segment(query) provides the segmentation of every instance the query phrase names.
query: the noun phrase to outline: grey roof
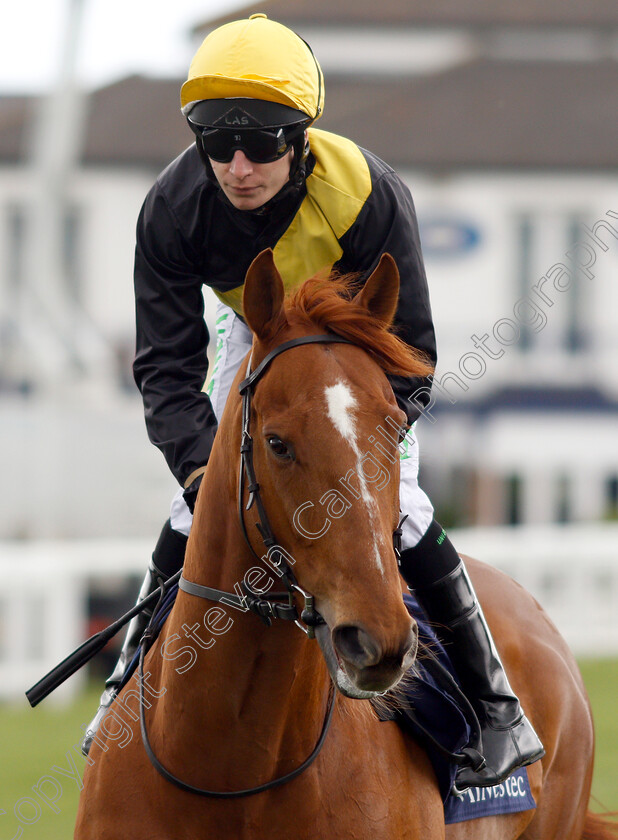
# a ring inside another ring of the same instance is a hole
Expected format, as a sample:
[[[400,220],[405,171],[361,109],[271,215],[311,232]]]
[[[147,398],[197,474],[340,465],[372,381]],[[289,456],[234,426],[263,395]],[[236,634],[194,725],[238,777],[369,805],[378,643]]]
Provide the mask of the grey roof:
[[[88,103],[88,112],[82,159],[88,165],[142,166],[160,169],[191,143],[192,136],[180,111],[179,95],[181,80],[169,80],[151,79],[139,76],[132,76],[93,92]],[[24,140],[37,104],[36,97],[0,97],[0,161],[23,162]]]
[[[434,169],[500,167],[608,168],[618,166],[618,92],[616,63],[611,61],[594,63],[518,62],[478,60],[432,76],[349,80],[335,78],[326,82],[325,114],[318,126],[344,134],[394,164],[416,166]]]
[[[348,136],[396,166],[420,167],[430,170],[494,167],[499,168],[531,168],[594,169],[615,168],[618,164],[618,90],[615,61],[566,63],[477,60],[429,76],[353,78],[334,76],[326,79],[326,108],[317,126]],[[165,81],[133,76],[92,93],[83,160],[89,165],[109,164],[161,168],[193,141],[179,108],[180,80]],[[0,162],[21,160],[20,146],[33,99],[0,96]]]
[[[580,386],[574,385],[569,387],[553,386],[538,387],[532,386],[502,387],[478,399],[470,399],[457,404],[452,404],[446,399],[439,398],[431,413],[468,414],[478,419],[500,412],[506,413],[539,411],[560,413],[571,412],[601,415],[618,415],[618,402],[611,396],[593,386]]]
[[[573,2],[566,0],[380,0],[379,4],[372,0],[263,0],[237,9],[231,13],[212,20],[206,20],[196,28],[197,32],[228,21],[246,17],[254,13],[265,12],[269,17],[294,28],[305,26],[399,26],[403,24],[411,26],[451,26],[474,27],[498,25],[547,26],[592,26],[605,27],[618,26],[618,3],[614,0],[580,0]]]
[[[95,91],[92,96],[91,111],[84,147],[84,160],[90,164],[115,163],[159,167],[165,165],[191,143],[193,137],[180,110],[180,92],[181,80],[158,80],[137,76],[132,76],[109,86]]]

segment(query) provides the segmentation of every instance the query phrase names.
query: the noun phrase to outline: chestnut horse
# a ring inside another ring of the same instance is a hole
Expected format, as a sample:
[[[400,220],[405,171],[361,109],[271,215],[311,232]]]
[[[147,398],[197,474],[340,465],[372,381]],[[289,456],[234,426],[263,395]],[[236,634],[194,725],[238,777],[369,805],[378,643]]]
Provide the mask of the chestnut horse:
[[[397,441],[371,450],[372,433],[382,424],[401,429],[405,421],[385,374],[426,375],[426,363],[388,331],[398,301],[399,277],[393,260],[386,255],[356,297],[341,297],[342,283],[312,278],[287,302],[270,250],[257,257],[247,275],[243,303],[246,320],[254,334],[253,349],[230,394],[198,498],[178,596],[162,632],[145,658],[141,699],[132,680],[112,707],[89,754],[74,836],[79,840],[178,840],[264,838],[271,840],[436,840],[440,838],[598,840],[615,836],[604,821],[587,813],[593,763],[593,728],[584,686],[567,646],[535,600],[505,575],[470,559],[469,567],[511,681],[544,744],[547,755],[527,770],[537,809],[447,826],[432,766],[423,750],[393,722],[379,722],[369,698],[394,687],[416,658],[417,627],[404,608],[393,537],[399,518]],[[256,611],[276,613],[270,627],[248,608],[248,592],[264,593]],[[299,626],[314,626],[318,642],[287,620],[293,604],[305,608]],[[285,585],[291,593],[286,603],[271,594]],[[136,722],[140,705],[145,729]],[[224,606],[213,602],[225,592]]]

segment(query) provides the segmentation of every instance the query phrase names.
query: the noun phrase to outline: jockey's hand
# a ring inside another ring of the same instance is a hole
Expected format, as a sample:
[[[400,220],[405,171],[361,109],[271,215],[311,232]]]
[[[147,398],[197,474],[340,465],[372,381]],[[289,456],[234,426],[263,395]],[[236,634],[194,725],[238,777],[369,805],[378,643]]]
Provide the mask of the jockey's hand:
[[[184,490],[183,495],[185,501],[190,510],[193,515],[198,492],[203,477],[202,473]]]

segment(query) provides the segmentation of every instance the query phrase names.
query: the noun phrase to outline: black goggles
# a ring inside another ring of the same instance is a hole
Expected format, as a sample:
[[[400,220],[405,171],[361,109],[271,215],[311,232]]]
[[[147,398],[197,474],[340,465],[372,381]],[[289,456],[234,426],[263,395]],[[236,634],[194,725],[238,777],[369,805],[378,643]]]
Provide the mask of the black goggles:
[[[241,150],[249,160],[255,163],[270,163],[282,158],[290,149],[295,141],[306,127],[302,124],[284,128],[262,129],[238,129],[203,127],[193,124],[192,127],[201,138],[203,148],[208,157],[218,162],[229,163],[237,150]]]

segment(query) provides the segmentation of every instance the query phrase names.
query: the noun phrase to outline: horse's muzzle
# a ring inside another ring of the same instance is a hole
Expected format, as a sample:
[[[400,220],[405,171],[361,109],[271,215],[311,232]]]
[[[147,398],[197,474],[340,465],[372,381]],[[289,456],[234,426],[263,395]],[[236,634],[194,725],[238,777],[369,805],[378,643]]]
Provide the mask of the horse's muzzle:
[[[331,635],[333,648],[339,668],[343,670],[352,686],[361,692],[381,693],[395,686],[404,674],[415,662],[418,642],[418,634],[416,624],[411,619],[408,631],[390,650],[384,650],[379,641],[360,625],[340,625],[334,628]]]

